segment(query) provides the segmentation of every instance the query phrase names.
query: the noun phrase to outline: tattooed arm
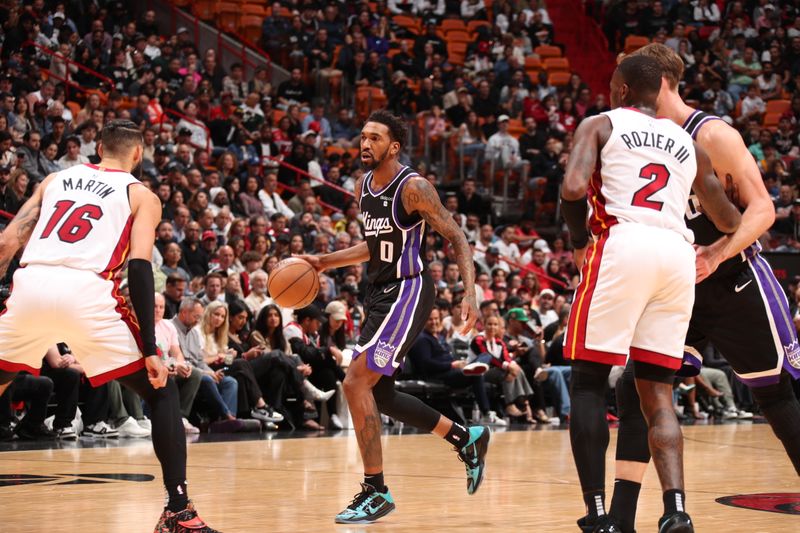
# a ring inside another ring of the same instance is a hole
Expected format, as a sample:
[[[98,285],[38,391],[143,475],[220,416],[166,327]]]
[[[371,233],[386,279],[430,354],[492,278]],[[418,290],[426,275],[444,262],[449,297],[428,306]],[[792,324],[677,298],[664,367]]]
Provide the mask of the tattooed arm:
[[[30,199],[25,202],[11,222],[0,235],[0,278],[4,277],[11,261],[20,248],[25,246],[39,218],[44,190],[52,180],[53,175],[49,175],[34,192]]]
[[[404,186],[401,193],[403,205],[408,213],[416,212],[437,232],[449,241],[454,248],[465,292],[465,296],[462,302],[462,318],[464,322],[461,333],[467,333],[472,329],[477,319],[478,313],[475,289],[475,277],[473,256],[465,235],[455,222],[452,215],[444,208],[434,187],[424,178],[412,178]]]

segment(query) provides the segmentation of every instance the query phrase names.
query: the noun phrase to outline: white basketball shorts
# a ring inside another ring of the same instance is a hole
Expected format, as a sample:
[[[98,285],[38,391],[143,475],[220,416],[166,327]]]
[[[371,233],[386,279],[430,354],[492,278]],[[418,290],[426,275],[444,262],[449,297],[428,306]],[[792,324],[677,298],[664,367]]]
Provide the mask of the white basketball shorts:
[[[37,375],[47,349],[61,342],[66,343],[85,371],[93,387],[123,376],[144,367],[138,325],[114,281],[104,279],[94,272],[58,266],[40,265],[28,265],[14,273],[12,294],[6,303],[7,309],[0,318],[0,369],[8,371],[27,371]]]
[[[629,354],[634,360],[674,369],[681,367],[685,339],[694,300],[695,270],[695,253],[693,247],[679,234],[673,231],[634,223],[620,223],[613,226],[590,245],[572,306],[565,341],[565,357],[613,365],[625,365]]]

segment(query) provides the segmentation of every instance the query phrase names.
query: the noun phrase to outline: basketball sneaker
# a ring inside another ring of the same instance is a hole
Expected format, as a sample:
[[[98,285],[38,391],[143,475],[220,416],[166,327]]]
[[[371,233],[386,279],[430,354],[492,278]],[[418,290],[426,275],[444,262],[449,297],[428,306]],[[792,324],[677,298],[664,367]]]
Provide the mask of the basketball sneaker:
[[[191,500],[184,510],[174,513],[165,508],[155,528],[154,533],[222,533],[210,527],[199,517]]]
[[[394,511],[396,506],[387,486],[384,492],[380,492],[369,484],[361,483],[362,491],[355,495],[350,505],[341,512],[335,516],[335,522],[341,524],[365,524],[373,522],[385,516]]]
[[[659,526],[658,533],[694,533],[693,522],[687,513],[683,512],[676,512],[671,514],[662,516],[659,520]]]
[[[466,445],[458,451],[459,460],[465,464],[467,479],[467,490],[470,495],[475,493],[478,489],[483,479],[485,468],[484,460],[487,452],[490,438],[490,431],[488,427],[482,426],[472,426],[468,428],[469,434],[469,439]]]
[[[614,518],[607,514],[605,514],[592,520],[586,515],[576,522],[583,533],[622,533],[622,529]]]

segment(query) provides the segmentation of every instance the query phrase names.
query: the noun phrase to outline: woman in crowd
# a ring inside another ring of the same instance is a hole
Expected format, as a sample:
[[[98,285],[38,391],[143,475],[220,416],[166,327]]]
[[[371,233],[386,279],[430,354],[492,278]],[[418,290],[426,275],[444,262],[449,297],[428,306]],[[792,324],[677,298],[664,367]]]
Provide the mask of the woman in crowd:
[[[22,168],[18,168],[11,173],[8,185],[11,194],[15,200],[15,206],[13,210],[15,214],[19,209],[27,200],[29,196],[27,192],[30,181],[29,177],[26,171]]]
[[[534,393],[520,365],[510,356],[508,348],[502,338],[501,329],[501,323],[499,317],[491,316],[484,322],[484,332],[473,339],[470,346],[474,358],[491,365],[485,377],[488,382],[501,385],[506,403],[506,414],[512,417],[524,417],[527,422],[532,424],[536,423],[530,406],[529,399]]]
[[[216,301],[211,303],[206,307],[201,323],[197,326],[200,328],[201,348],[204,354],[204,360],[214,370],[222,369],[225,374],[234,377],[239,385],[238,392],[238,411],[242,414],[241,418],[254,418],[260,420],[269,428],[274,428],[274,423],[282,421],[283,417],[279,413],[275,413],[266,403],[248,359],[253,357],[253,352],[243,352],[238,355],[235,342],[229,347],[229,335],[228,306],[224,303]]]
[[[276,304],[267,304],[258,313],[249,342],[251,347],[260,349],[267,358],[274,358],[282,360],[289,364],[293,370],[292,377],[288,384],[290,391],[294,386],[294,391],[299,393],[309,405],[305,406],[313,409],[312,401],[328,401],[335,394],[335,390],[324,392],[315,387],[307,378],[312,374],[312,367],[305,363],[296,355],[292,353],[290,345],[285,339],[283,332],[284,320],[281,312]],[[304,421],[302,410],[296,413],[291,413],[295,425],[304,425],[309,429],[319,429],[318,424],[313,420]]]

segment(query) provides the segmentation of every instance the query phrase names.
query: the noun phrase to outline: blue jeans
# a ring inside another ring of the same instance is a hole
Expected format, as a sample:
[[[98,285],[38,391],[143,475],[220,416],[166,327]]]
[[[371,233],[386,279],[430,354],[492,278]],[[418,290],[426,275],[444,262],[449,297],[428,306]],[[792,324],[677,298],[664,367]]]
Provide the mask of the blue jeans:
[[[570,415],[571,404],[569,392],[569,383],[571,376],[572,367],[568,366],[552,366],[547,368],[548,376],[545,382],[551,389],[553,393],[559,400],[559,415]]]
[[[204,374],[200,386],[198,393],[213,405],[218,414],[225,416],[231,415],[235,416],[238,406],[238,382],[232,377],[228,376],[224,376],[220,382],[216,383],[210,375]]]

